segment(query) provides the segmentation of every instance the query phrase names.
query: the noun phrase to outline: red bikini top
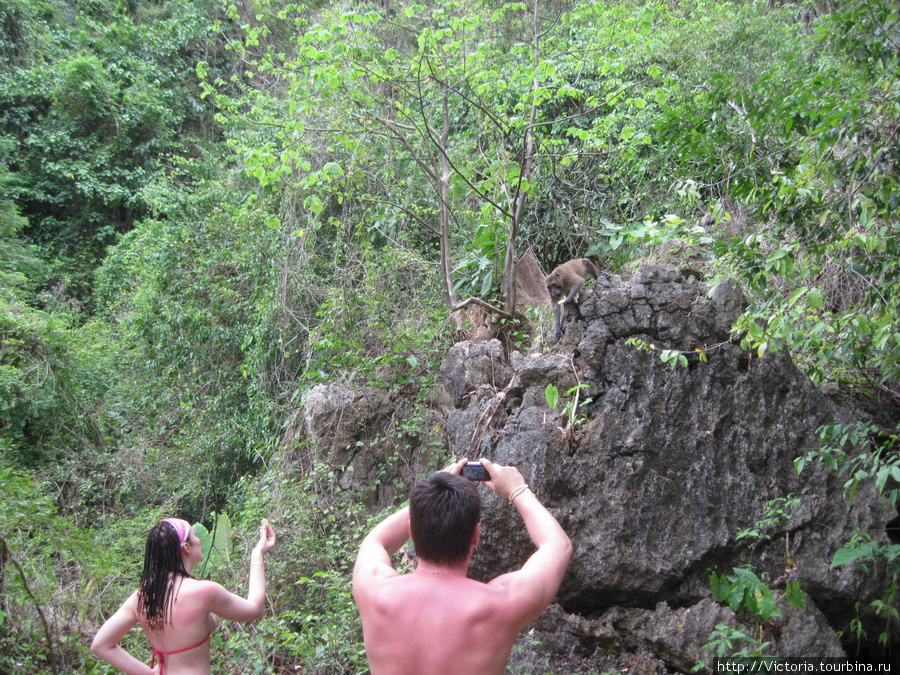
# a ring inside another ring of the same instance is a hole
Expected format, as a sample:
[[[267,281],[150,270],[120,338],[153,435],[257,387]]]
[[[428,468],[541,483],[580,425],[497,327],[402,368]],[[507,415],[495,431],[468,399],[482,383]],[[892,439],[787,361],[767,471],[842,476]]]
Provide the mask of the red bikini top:
[[[162,651],[155,649],[153,651],[150,667],[154,669],[157,656],[159,656],[160,666],[160,675],[163,675],[164,665],[164,656],[167,655],[188,651],[201,646],[209,640],[211,636],[211,632],[200,642],[192,646],[186,647],[182,649],[167,651]]]

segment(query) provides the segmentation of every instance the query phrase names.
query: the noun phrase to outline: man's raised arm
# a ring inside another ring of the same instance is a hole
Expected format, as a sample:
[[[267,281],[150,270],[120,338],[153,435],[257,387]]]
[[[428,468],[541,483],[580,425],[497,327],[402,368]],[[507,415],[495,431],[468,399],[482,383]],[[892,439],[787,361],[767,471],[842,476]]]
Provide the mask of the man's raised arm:
[[[353,577],[354,596],[357,596],[357,589],[364,590],[367,582],[374,579],[396,576],[399,574],[392,567],[390,559],[391,555],[397,552],[409,538],[410,513],[408,506],[383,520],[366,536],[361,545],[355,563]],[[451,465],[445,470],[459,476],[467,460],[464,458]]]
[[[359,600],[359,593],[366,591],[368,582],[399,575],[391,564],[391,558],[409,538],[409,508],[408,506],[380,521],[363,541],[356,556],[356,563],[353,567],[353,595]],[[466,463],[466,459],[462,458],[445,469],[448,473],[459,475]]]
[[[481,458],[481,463],[487,468],[492,480],[484,483],[502,498],[512,501],[522,517],[530,537],[537,549],[519,571],[496,578],[491,584],[497,583],[508,588],[513,600],[522,612],[522,627],[536,618],[552,602],[558,591],[572,555],[573,549],[570,539],[554,517],[540,502],[531,490],[527,487],[524,479],[516,467],[498,465]]]
[[[391,564],[390,556],[399,550],[409,538],[409,507],[405,507],[382,521],[367,535],[360,546],[354,567],[353,578],[354,596],[358,590],[364,590],[366,583],[374,579],[397,575]]]

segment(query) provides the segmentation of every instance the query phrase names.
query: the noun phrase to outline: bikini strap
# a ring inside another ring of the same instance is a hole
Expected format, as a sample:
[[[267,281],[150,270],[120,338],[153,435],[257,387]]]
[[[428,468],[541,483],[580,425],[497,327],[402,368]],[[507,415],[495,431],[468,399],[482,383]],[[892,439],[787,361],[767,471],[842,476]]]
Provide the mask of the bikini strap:
[[[180,649],[168,651],[161,651],[154,648],[152,654],[151,663],[150,665],[151,669],[155,667],[157,655],[159,658],[160,666],[160,675],[163,675],[164,665],[164,656],[191,650],[201,646],[207,642],[211,636],[210,632],[202,641],[194,645]]]

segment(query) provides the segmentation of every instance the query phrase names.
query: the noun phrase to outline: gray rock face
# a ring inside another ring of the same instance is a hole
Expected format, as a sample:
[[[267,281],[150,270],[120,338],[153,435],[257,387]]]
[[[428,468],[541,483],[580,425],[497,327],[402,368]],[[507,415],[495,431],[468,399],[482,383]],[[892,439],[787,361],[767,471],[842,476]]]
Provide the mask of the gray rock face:
[[[336,488],[354,493],[369,507],[383,507],[391,504],[405,492],[397,483],[401,475],[416,475],[434,468],[446,455],[447,443],[443,415],[432,409],[414,409],[408,402],[395,400],[385,391],[369,387],[351,388],[336,384],[316,385],[306,396],[303,422],[307,436],[313,441],[320,460],[334,469]]]
[[[631,278],[604,277],[588,290],[580,307],[571,309],[560,351],[515,364],[512,383],[494,420],[504,421],[476,437],[481,445],[472,446],[472,425],[497,403],[481,380],[454,384],[455,390],[476,393],[458,397],[460,409],[451,414],[448,429],[453,455],[479,456],[520,467],[531,487],[562,523],[575,545],[575,555],[559,595],[556,625],[542,624],[546,641],[560,632],[569,636],[568,651],[584,653],[591,645],[652,654],[669,668],[689,670],[701,656],[700,651],[715,623],[739,625],[732,612],[711,600],[709,569],[721,574],[747,563],[771,583],[785,572],[807,592],[807,611],[800,612],[781,599],[782,622],[771,649],[784,655],[843,654],[837,635],[853,619],[863,577],[851,568],[827,569],[835,551],[860,529],[884,537],[886,523],[894,515],[867,485],[852,504],[842,497],[842,481],[816,464],[797,474],[793,460],[818,446],[816,431],[821,425],[851,421],[848,413],[832,405],[793,365],[785,351],[756,359],[730,341],[730,327],[746,303],[735,284],[723,283],[711,292],[691,275],[670,267],[644,267]],[[487,579],[520,565],[532,550],[516,515],[490,494],[472,576]],[[585,420],[575,435],[563,433],[567,419],[549,408],[543,391],[549,382],[565,393],[577,383],[584,385],[577,414]],[[799,497],[800,505],[764,534],[768,539],[737,539],[737,534],[761,521],[769,499]],[[687,353],[707,348],[708,363],[689,355],[689,366],[673,368],[660,360],[658,351],[673,348]],[[645,352],[625,341],[635,336],[656,349]],[[474,369],[457,363],[454,372]],[[597,643],[598,634],[613,636]]]
[[[767,627],[770,651],[786,656],[835,656],[844,654],[837,632],[848,628],[858,600],[877,596],[881,588],[851,565],[829,570],[835,551],[859,530],[885,541],[885,524],[896,515],[868,482],[860,485],[852,504],[843,497],[843,480],[815,463],[798,475],[793,460],[818,447],[817,430],[821,425],[853,421],[850,413],[832,404],[781,352],[756,358],[731,341],[730,328],[746,301],[734,283],[724,282],[711,291],[690,270],[648,265],[632,276],[604,276],[582,292],[580,305],[567,308],[566,332],[555,352],[527,358],[515,352],[507,358],[499,341],[455,344],[440,371],[452,402],[446,422],[434,410],[432,447],[446,438],[451,456],[485,457],[519,467],[532,489],[556,516],[573,541],[575,554],[555,605],[537,621],[524,649],[535,649],[569,665],[557,672],[589,672],[626,665],[634,672],[690,671],[699,658],[713,628],[720,623],[755,633],[712,597],[708,573],[731,573],[734,567],[750,565],[774,590],[783,617]],[[337,468],[343,487],[360,491],[398,444],[368,442],[386,434],[389,420],[406,414],[382,392],[315,387],[307,399],[306,428],[325,459]],[[521,566],[533,550],[516,511],[486,489],[482,541],[473,560],[471,575],[485,580]],[[756,537],[737,537],[763,519],[768,502],[799,498],[799,504]],[[426,463],[421,450],[429,444],[403,446],[409,469],[402,477],[408,486]],[[806,597],[807,610],[797,610],[780,597],[786,580],[799,583]],[[675,349],[688,354],[689,367],[671,367],[659,359],[660,350]],[[574,428],[562,409],[580,384]],[[544,396],[548,383],[559,389],[563,399],[553,411]],[[400,493],[386,492],[366,500],[383,506]],[[627,342],[630,337],[644,341],[650,352]],[[866,628],[877,637],[884,625],[874,623]],[[708,362],[700,362],[696,350],[705,348]]]

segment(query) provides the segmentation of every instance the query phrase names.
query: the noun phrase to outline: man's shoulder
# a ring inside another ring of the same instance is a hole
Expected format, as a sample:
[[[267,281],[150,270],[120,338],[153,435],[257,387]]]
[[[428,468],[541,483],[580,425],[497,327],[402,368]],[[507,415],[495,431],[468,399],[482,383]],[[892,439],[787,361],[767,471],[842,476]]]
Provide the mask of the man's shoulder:
[[[367,604],[370,598],[376,597],[405,577],[391,567],[387,566],[376,566],[365,570],[356,569],[353,576],[352,585],[352,593],[357,604]]]
[[[460,621],[467,625],[493,626],[494,630],[516,622],[515,612],[509,607],[509,597],[504,587],[494,587],[480,581],[465,578],[449,579],[444,578],[426,579],[407,574],[372,585],[357,595],[357,604],[364,619],[379,620],[410,622],[405,627],[414,633],[428,623],[434,631],[435,621],[439,625],[446,624],[444,630],[449,630]],[[416,618],[420,609],[425,607],[427,616]]]
[[[433,579],[416,579],[414,575],[406,575],[393,581],[393,585],[384,587],[390,594],[403,598],[403,602],[432,601],[440,597],[443,603],[449,606],[456,606],[456,611],[462,612],[467,609],[490,612],[495,609],[503,609],[507,599],[507,587],[503,585],[497,586],[467,577],[455,578],[437,577]]]
[[[498,586],[465,577],[461,578],[441,577],[427,578],[413,574],[396,574],[370,577],[365,582],[366,588],[381,594],[408,599],[428,598],[441,596],[461,599],[477,597],[483,598],[487,601],[494,600],[500,601],[507,588],[502,585]]]

